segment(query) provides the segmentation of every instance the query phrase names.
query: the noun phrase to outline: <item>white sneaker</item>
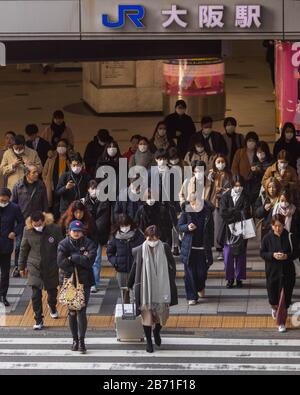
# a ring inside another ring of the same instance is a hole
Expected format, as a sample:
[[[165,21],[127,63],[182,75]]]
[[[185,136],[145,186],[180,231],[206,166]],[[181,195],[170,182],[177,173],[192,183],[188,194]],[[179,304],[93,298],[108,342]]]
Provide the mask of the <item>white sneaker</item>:
[[[188,301],[188,305],[191,306],[193,306],[197,304],[197,301],[193,300],[189,300],[191,301]]]
[[[205,290],[204,290],[200,292],[198,292],[198,295],[200,299],[204,299],[205,297]]]
[[[275,322],[277,318],[277,310],[272,309],[272,317]]]
[[[95,294],[99,291],[98,290],[96,286],[92,286],[94,287],[91,287],[91,293]]]
[[[287,330],[285,326],[283,325],[279,326],[279,330],[278,328],[279,333],[283,333],[287,332]]]
[[[53,319],[58,319],[59,316],[57,310],[53,311],[51,309],[49,305],[48,306],[48,307],[50,311],[50,317]]]
[[[41,323],[37,324],[36,324],[33,326],[33,330],[38,331],[42,330],[44,327],[44,325],[42,321]]]

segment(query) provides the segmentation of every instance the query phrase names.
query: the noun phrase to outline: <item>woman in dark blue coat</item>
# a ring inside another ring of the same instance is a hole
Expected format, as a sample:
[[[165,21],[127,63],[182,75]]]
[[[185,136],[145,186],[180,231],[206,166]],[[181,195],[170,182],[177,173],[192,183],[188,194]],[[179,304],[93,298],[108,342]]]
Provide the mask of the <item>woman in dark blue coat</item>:
[[[145,238],[142,232],[138,229],[131,219],[131,218],[123,214],[120,214],[118,219],[118,223],[112,237],[107,246],[107,255],[109,262],[113,265],[117,272],[117,278],[120,288],[126,288],[128,283],[128,277],[133,265],[132,249],[138,247],[144,243]],[[123,293],[125,303],[130,303],[129,292],[127,291]]]
[[[205,298],[205,285],[207,278],[208,269],[213,263],[212,247],[214,246],[214,226],[213,215],[214,207],[207,201],[200,201],[196,199],[190,202],[190,209],[182,213],[178,225],[180,230],[184,235],[181,248],[181,260],[184,265],[185,273],[185,285],[187,298],[189,305],[193,305],[197,304],[199,298]],[[192,195],[191,200],[194,199]]]

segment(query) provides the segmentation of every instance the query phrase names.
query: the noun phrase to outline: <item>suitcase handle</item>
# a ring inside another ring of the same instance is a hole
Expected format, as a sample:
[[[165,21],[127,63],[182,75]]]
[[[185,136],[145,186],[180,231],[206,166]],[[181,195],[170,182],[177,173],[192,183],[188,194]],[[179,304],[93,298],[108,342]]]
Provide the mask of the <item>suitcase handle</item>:
[[[130,319],[134,319],[136,318],[135,307],[135,297],[134,290],[132,290],[132,296],[133,294],[132,303],[132,314],[130,313],[126,313],[125,311],[124,294],[123,292],[128,291],[130,295],[130,289],[126,287],[120,287],[121,291],[122,310],[123,319],[125,318]]]

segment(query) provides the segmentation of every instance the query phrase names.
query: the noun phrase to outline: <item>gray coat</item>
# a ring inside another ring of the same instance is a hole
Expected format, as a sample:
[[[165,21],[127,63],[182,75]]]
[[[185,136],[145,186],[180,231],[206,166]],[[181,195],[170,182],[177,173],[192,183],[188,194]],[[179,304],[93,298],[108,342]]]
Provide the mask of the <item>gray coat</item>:
[[[16,184],[13,189],[12,194],[12,201],[20,207],[25,220],[35,212],[37,211],[48,212],[48,205],[47,192],[45,184],[39,179],[35,184],[32,193],[29,192],[25,179],[23,179]]]
[[[19,267],[22,272],[26,267],[26,263],[27,261],[28,279],[28,285],[34,287],[41,289],[44,288],[48,290],[56,288],[59,284],[59,278],[57,260],[57,253],[58,245],[63,238],[60,226],[48,223],[41,234],[30,227],[25,229],[21,246],[19,260]]]
[[[128,284],[128,288],[133,289],[134,287],[135,294],[136,306],[137,314],[140,315],[141,299],[141,284],[143,261],[143,256],[142,258],[143,250],[143,245],[133,249],[132,252],[134,259],[134,263],[131,270],[129,277]],[[178,305],[178,295],[176,283],[176,263],[173,256],[170,248],[168,244],[164,243],[164,247],[168,263],[169,270],[169,274],[171,293],[171,301],[170,306]]]

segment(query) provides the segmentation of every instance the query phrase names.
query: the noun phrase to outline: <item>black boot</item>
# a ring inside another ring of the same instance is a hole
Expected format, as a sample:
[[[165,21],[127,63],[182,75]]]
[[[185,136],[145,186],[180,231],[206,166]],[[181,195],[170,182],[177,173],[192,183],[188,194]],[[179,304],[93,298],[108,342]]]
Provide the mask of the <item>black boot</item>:
[[[226,286],[227,289],[230,289],[234,288],[234,281],[228,281],[228,282]]]
[[[82,354],[86,354],[87,352],[87,350],[85,344],[85,340],[84,338],[80,338],[79,345],[79,352]]]
[[[241,280],[237,280],[236,285],[237,288],[239,289],[243,288],[243,282]]]
[[[74,339],[73,342],[71,349],[71,351],[76,352],[79,350],[79,341],[78,339]]]
[[[6,296],[1,296],[0,299],[0,303],[2,303],[5,307],[9,307],[10,305],[10,304],[7,299]]]
[[[162,328],[163,327],[159,324],[156,324],[154,329],[153,332],[154,336],[155,344],[160,347],[162,342],[161,339],[160,332]]]
[[[145,335],[146,336],[147,344],[146,351],[149,353],[153,353],[154,349],[153,350],[152,335],[152,327],[150,326],[143,326]]]

